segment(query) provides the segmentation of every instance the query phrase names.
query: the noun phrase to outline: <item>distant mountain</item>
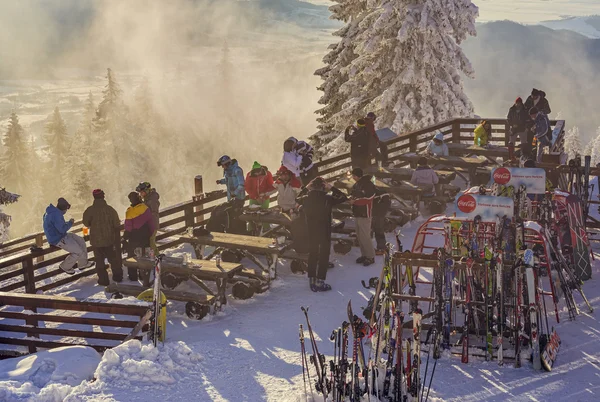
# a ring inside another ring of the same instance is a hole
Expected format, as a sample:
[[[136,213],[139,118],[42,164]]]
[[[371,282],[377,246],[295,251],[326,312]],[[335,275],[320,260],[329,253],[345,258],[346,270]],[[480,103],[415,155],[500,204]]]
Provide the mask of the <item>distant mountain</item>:
[[[545,21],[540,22],[540,25],[557,30],[569,30],[578,33],[587,37],[596,39],[600,38],[600,16],[590,16],[588,17],[570,17],[559,20]]]
[[[247,1],[243,0],[238,2],[241,5],[252,8],[266,11],[273,16],[277,20],[294,23],[302,27],[309,28],[328,29],[337,28],[341,26],[340,22],[328,19],[331,14],[326,6],[312,4],[304,1],[296,0],[253,0]]]
[[[479,24],[477,37],[469,39],[463,44],[463,48],[473,64],[476,74],[476,80],[465,79],[465,88],[475,106],[477,114],[488,116],[504,116],[517,96],[527,97],[533,87],[545,90],[553,112],[551,118],[560,112],[563,119],[567,120],[568,126],[578,125],[582,130],[582,134],[587,138],[591,138],[600,124],[600,116],[597,112],[600,96],[599,86],[600,80],[600,39],[591,39],[570,31],[562,30],[554,30],[539,26],[528,26],[506,21]]]

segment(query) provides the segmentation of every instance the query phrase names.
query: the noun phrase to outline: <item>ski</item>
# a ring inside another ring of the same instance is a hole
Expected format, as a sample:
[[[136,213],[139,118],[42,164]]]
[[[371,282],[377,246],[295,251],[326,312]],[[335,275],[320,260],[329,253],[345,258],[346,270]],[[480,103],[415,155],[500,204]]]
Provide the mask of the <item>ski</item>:
[[[498,253],[496,264],[496,296],[497,312],[496,316],[497,328],[497,337],[496,341],[498,348],[497,357],[499,366],[504,365],[503,354],[503,344],[504,322],[504,311],[503,282],[503,257],[501,249]]]
[[[420,387],[420,341],[421,323],[422,311],[419,309],[413,311],[413,343],[411,373],[409,391],[413,398],[418,399]]]
[[[535,370],[540,370],[541,366],[539,340],[538,307],[536,301],[536,282],[534,268],[534,258],[533,251],[529,249],[525,251],[524,258],[524,263],[526,267],[526,274],[528,297],[528,310],[530,318],[530,343],[532,350],[533,366]]]
[[[155,257],[155,273],[153,291],[153,311],[151,323],[152,331],[149,333],[154,346],[156,347],[160,338],[164,341],[162,334],[165,328],[161,328],[161,319],[160,319],[163,306],[161,298],[160,283],[161,282],[162,260],[165,254],[160,254]]]
[[[323,394],[324,400],[325,402],[327,401],[328,387],[325,370],[325,356],[320,354],[319,353],[318,348],[311,325],[309,320],[308,313],[308,307],[301,307],[301,309],[305,315],[307,323],[307,327],[313,352],[313,354],[309,360],[314,364],[317,375],[315,389]]]
[[[462,351],[462,355],[461,362],[467,364],[469,361],[469,356],[468,352],[469,346],[469,323],[472,318],[472,290],[471,285],[473,278],[472,268],[474,264],[474,260],[472,258],[468,258],[466,262],[466,309],[465,320],[463,326],[463,330]]]

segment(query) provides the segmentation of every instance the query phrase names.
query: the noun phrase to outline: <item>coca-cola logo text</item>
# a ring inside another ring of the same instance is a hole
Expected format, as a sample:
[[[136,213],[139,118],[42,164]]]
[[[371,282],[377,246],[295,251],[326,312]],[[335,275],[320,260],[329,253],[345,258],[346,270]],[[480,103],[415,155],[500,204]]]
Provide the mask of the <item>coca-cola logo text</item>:
[[[476,201],[474,197],[470,195],[467,194],[465,195],[460,196],[457,202],[457,206],[460,211],[464,213],[470,213],[474,211],[476,207]]]
[[[503,185],[507,184],[510,180],[511,178],[511,174],[509,170],[506,168],[503,167],[496,169],[493,174],[493,178],[494,182]]]

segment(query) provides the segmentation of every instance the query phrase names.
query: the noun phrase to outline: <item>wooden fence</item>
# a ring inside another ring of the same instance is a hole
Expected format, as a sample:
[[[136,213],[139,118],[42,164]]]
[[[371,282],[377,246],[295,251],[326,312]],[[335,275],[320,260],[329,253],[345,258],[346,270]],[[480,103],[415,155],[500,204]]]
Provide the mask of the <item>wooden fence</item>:
[[[48,246],[45,235],[41,232],[11,240],[0,245],[0,291],[13,291],[18,290],[33,294],[50,290],[83,277],[92,275],[96,271],[92,268],[71,276],[66,275],[58,268],[49,268],[62,261],[67,256],[65,252]],[[225,192],[202,193],[201,179],[196,178],[195,195],[192,200],[165,208],[160,211],[160,229],[157,238],[159,249],[166,249],[178,244],[177,240],[169,239],[173,236],[184,233],[188,227],[205,223],[214,207],[225,200]],[[400,155],[410,152],[418,152],[424,149],[435,134],[439,132],[443,133],[446,141],[452,143],[473,142],[472,130],[481,120],[462,118],[451,120],[413,132],[401,134],[397,137],[386,142],[388,161],[399,166],[407,165],[398,161]],[[345,174],[351,165],[349,152],[315,162],[320,175],[332,180]],[[491,143],[495,145],[508,145],[508,133],[505,119],[485,119],[492,124],[492,132]],[[562,150],[565,125],[563,120],[551,122],[556,140],[553,149]],[[43,247],[43,252],[34,255],[29,252],[29,247],[34,246]],[[82,230],[82,223],[78,220],[71,231],[79,234]],[[48,278],[53,278],[50,283],[46,283]],[[90,241],[86,235],[85,240]]]

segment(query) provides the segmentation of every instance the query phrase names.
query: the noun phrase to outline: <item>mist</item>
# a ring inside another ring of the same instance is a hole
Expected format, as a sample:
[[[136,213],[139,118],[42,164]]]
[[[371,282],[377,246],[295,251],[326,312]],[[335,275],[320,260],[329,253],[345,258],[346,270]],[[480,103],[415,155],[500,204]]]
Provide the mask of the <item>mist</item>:
[[[49,114],[55,106],[59,106],[72,136],[80,122],[84,99],[90,89],[97,105],[101,99],[107,67],[111,68],[123,91],[123,100],[133,121],[143,118],[137,97],[144,84],[150,95],[152,113],[160,119],[160,127],[152,128],[154,122],[145,122],[144,133],[131,132],[128,141],[144,143],[147,161],[152,165],[148,172],[137,177],[131,172],[108,165],[100,166],[96,175],[90,178],[92,188],[109,188],[117,176],[125,181],[131,189],[121,188],[118,194],[107,193],[106,199],[124,217],[128,194],[138,182],[149,181],[160,194],[163,207],[189,199],[193,194],[193,176],[203,174],[206,192],[218,187],[213,183],[222,176],[222,171],[215,162],[223,153],[236,158],[246,173],[255,160],[275,171],[279,167],[283,140],[288,137],[306,138],[316,130],[314,111],[317,107],[319,79],[312,74],[319,67],[330,38],[322,32],[305,30],[287,21],[277,20],[267,12],[247,2],[178,0],[166,2],[129,1],[74,1],[56,2],[31,0],[12,4],[0,3],[0,22],[11,35],[1,40],[0,92],[9,102],[0,103],[0,116],[5,129],[8,114],[14,109],[24,119],[34,106],[37,114]],[[44,176],[43,191],[27,191],[18,203],[5,209],[13,216],[11,230],[12,237],[40,229],[44,208],[65,193],[51,173]],[[26,135],[33,137],[34,145],[44,164],[43,120],[25,127]],[[168,149],[151,146],[156,136],[167,136]],[[57,88],[46,89],[47,82],[55,83]],[[77,219],[79,211],[72,210],[68,213]],[[90,194],[84,204],[91,205],[92,198]]]

